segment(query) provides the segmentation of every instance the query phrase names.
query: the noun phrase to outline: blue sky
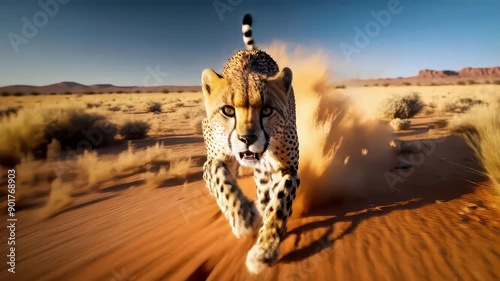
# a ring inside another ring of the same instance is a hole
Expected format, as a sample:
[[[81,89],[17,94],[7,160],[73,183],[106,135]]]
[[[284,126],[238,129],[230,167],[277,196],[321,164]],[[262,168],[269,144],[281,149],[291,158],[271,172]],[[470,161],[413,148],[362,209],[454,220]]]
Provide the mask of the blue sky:
[[[201,70],[208,67],[220,71],[224,63],[233,52],[243,47],[241,36],[241,18],[246,12],[254,16],[254,37],[257,44],[269,44],[275,39],[304,45],[312,49],[321,48],[330,55],[330,63],[337,78],[368,78],[410,76],[415,75],[419,69],[459,69],[465,66],[479,67],[500,65],[500,0],[341,0],[331,1],[309,0],[300,1],[226,0],[121,1],[115,0],[40,0],[44,3],[56,1],[64,2],[53,17],[48,15],[44,24],[43,9],[37,0],[0,0],[0,86],[15,84],[43,85],[63,81],[74,81],[86,84],[109,83],[120,85],[142,85],[150,70],[158,68],[163,73],[159,80],[149,80],[150,85],[158,84],[190,85],[199,84]],[[363,30],[375,19],[371,12],[388,11],[388,3],[399,2],[398,13],[392,14],[389,23],[378,30],[373,29],[367,46],[355,45],[356,28]],[[23,16],[32,24],[38,19],[39,30],[29,39],[23,35]],[[358,49],[348,59],[341,49],[348,44]],[[213,4],[229,5],[230,9],[219,15]]]

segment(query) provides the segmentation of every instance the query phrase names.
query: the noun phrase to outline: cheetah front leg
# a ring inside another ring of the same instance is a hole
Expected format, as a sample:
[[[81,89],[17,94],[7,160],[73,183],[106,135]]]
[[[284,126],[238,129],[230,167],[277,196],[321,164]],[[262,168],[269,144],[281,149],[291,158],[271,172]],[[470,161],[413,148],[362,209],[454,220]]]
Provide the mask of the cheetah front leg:
[[[260,216],[255,207],[254,203],[245,196],[242,192],[227,166],[226,163],[213,159],[208,159],[205,163],[203,177],[210,192],[215,198],[219,207],[229,222],[233,232],[238,239],[242,236],[254,233],[260,224]]]
[[[259,229],[258,238],[256,244],[252,247],[247,256],[246,265],[250,272],[256,274],[260,272],[266,265],[271,266],[276,263],[279,257],[279,245],[286,232],[286,224],[288,219],[292,213],[292,203],[295,198],[297,189],[300,183],[296,173],[290,172],[283,174],[279,172],[272,175],[276,183],[272,188],[272,195],[270,201],[265,208],[263,216],[263,226]]]

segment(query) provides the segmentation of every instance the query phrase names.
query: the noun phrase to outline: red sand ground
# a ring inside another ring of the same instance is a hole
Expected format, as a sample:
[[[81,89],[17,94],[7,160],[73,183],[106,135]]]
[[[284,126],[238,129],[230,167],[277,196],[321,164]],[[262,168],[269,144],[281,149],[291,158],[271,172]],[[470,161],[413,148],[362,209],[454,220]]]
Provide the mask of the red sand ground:
[[[398,186],[398,191],[382,193],[371,197],[345,198],[318,207],[311,213],[289,220],[289,231],[281,247],[282,257],[278,264],[257,276],[250,276],[243,262],[255,238],[236,239],[201,179],[201,160],[197,165],[195,173],[186,185],[173,185],[150,191],[129,190],[119,185],[79,197],[73,208],[49,220],[37,221],[34,217],[36,210],[26,209],[19,212],[17,236],[17,274],[8,274],[5,265],[0,273],[0,280],[250,280],[500,280],[500,242],[499,197],[488,184],[484,177],[468,171],[457,164],[478,168],[477,161],[463,140],[457,137],[450,137],[443,143]],[[253,183],[249,180],[241,180],[248,196],[253,196]],[[408,139],[420,138],[418,119],[414,125],[418,134],[401,136]],[[171,142],[174,149],[186,149],[186,145],[180,140]],[[202,140],[188,147],[203,151]],[[1,241],[7,241],[3,230]]]

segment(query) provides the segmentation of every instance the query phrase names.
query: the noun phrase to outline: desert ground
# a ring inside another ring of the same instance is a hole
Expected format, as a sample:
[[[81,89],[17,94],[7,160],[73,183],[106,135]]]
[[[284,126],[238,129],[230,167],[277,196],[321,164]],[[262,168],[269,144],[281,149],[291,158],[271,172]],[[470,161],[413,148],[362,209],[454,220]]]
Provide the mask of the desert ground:
[[[288,232],[281,245],[281,259],[276,265],[255,276],[248,273],[243,262],[256,237],[235,238],[226,220],[202,181],[202,166],[206,157],[200,122],[204,114],[202,94],[197,92],[167,93],[14,96],[0,97],[2,107],[2,185],[7,186],[7,165],[16,168],[16,274],[8,273],[5,263],[0,272],[0,280],[446,280],[500,280],[500,201],[498,181],[499,150],[473,149],[487,140],[482,131],[498,134],[498,123],[483,130],[480,124],[489,124],[487,112],[492,112],[493,122],[499,122],[500,85],[482,85],[351,87],[336,90],[328,78],[329,70],[321,54],[300,52],[289,56],[282,46],[270,46],[269,51],[279,63],[293,68],[301,158],[299,174],[302,184],[293,207],[295,215],[288,221]],[[407,95],[417,100],[421,107],[412,116],[394,121],[387,104],[388,98]],[[86,150],[81,138],[76,145],[67,135],[79,136],[71,126],[90,132],[83,140],[100,139],[97,149]],[[246,195],[255,199],[254,180],[243,170],[239,183]],[[40,128],[50,128],[56,137],[45,147],[46,153],[39,153]],[[7,190],[2,188],[2,222],[7,220]],[[2,231],[0,241],[7,241],[9,233]],[[464,133],[477,132],[478,138],[468,137]],[[5,244],[2,249],[3,258],[8,254]],[[85,121],[93,126],[80,127]],[[108,131],[106,124],[117,127]]]

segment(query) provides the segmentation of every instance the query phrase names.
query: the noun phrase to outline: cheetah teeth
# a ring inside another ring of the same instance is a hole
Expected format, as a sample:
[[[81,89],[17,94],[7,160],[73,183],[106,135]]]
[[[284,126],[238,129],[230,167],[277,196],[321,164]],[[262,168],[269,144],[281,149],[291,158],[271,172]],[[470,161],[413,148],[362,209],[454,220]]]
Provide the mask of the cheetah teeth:
[[[254,153],[250,151],[246,151],[244,152],[240,152],[239,155],[241,159],[250,160],[260,160],[259,155],[258,153]]]

